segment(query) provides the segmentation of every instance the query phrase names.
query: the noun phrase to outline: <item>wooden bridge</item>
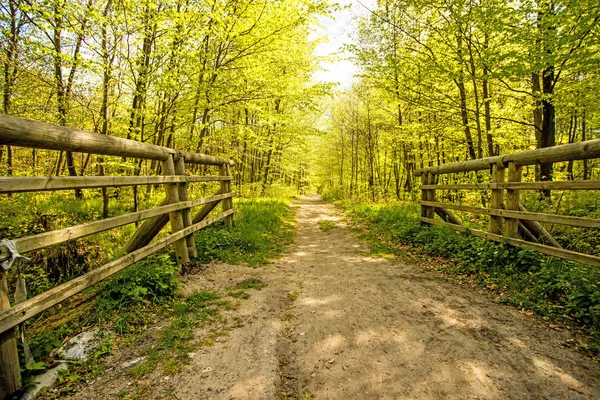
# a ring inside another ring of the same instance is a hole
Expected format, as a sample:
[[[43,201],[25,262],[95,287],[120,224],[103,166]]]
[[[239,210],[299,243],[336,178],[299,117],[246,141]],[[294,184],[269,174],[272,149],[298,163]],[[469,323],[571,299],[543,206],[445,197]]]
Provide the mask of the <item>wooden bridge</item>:
[[[0,267],[0,400],[21,387],[20,369],[14,328],[30,318],[173,243],[178,264],[184,264],[197,255],[194,240],[194,233],[207,226],[223,219],[230,226],[233,222],[233,211],[230,166],[234,163],[230,160],[98,134],[41,123],[14,117],[2,115],[0,119],[0,144],[50,150],[79,152],[100,155],[131,157],[162,162],[163,176],[89,176],[67,177],[0,177],[0,195],[9,193],[162,184],[165,191],[165,201],[158,207],[3,242],[0,246],[0,260],[8,267],[22,254],[145,220],[130,240],[125,249],[128,254],[37,296],[10,307],[6,270]],[[192,200],[188,198],[188,184],[194,182],[207,182],[220,181],[220,190],[214,196]],[[219,174],[215,176],[187,176],[186,164],[200,164],[219,167]],[[172,231],[168,236],[150,243],[169,221]],[[222,212],[207,219],[208,214],[217,206],[222,201]],[[200,205],[204,206],[193,217],[191,209]]]
[[[0,144],[33,148],[135,158],[162,162],[163,176],[0,177],[0,194],[23,192],[65,190],[161,184],[165,191],[165,200],[157,207],[3,242],[0,246],[0,260],[8,267],[22,254],[145,220],[126,245],[126,255],[35,297],[10,306],[6,275],[7,271],[0,268],[0,399],[21,387],[21,380],[14,328],[30,318],[173,243],[178,264],[185,264],[197,255],[193,233],[223,218],[228,225],[233,224],[230,160],[158,146],[0,115]],[[563,249],[543,227],[540,222],[588,228],[600,228],[600,219],[528,212],[520,202],[520,191],[525,190],[600,190],[600,180],[550,182],[546,181],[522,182],[523,166],[600,158],[600,139],[579,143],[423,168],[415,172],[422,178],[421,221],[427,224],[439,225],[484,238],[599,267],[600,257]],[[491,201],[489,208],[437,201],[435,193],[439,191],[491,190]],[[490,229],[485,231],[466,227],[450,210],[489,215]],[[220,190],[211,197],[190,200],[188,194],[188,183],[220,181]],[[458,179],[451,181],[447,178],[456,174],[491,170],[491,182],[463,183]],[[208,176],[187,175],[186,164],[199,164],[218,167],[218,175]],[[168,222],[172,233],[151,243]],[[223,212],[207,217],[221,201]],[[203,206],[194,216],[191,208]],[[436,213],[442,220],[434,219]]]

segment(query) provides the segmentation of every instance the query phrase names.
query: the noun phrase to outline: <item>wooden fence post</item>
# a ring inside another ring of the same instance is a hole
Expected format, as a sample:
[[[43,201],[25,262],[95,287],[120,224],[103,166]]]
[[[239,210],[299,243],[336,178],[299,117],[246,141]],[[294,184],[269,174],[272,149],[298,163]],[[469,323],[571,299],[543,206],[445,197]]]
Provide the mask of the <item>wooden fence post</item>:
[[[0,334],[0,399],[4,399],[16,391],[21,387],[21,377],[19,361],[17,349],[17,342],[14,333],[14,329],[10,329]],[[0,266],[0,312],[10,308],[6,273]]]
[[[519,211],[520,195],[520,191],[517,189],[507,189],[506,198],[506,210]],[[507,218],[505,222],[505,236],[512,238],[518,238],[518,234],[519,220],[515,218]],[[510,162],[508,166],[508,181],[509,183],[521,181],[522,173],[522,166],[517,166],[514,162]]]
[[[185,238],[184,238],[175,242],[175,251],[178,265],[188,264],[190,261],[187,248],[187,243]],[[183,215],[181,211],[175,211],[168,214],[169,216],[172,233],[174,233],[184,229]],[[177,184],[165,184],[165,190],[167,199],[169,204],[179,202],[179,194]],[[175,169],[175,163],[173,154],[170,154],[167,159],[163,163],[164,176],[172,176],[176,174]]]
[[[421,208],[421,216],[426,218],[433,219],[434,217],[435,211],[434,207],[422,205]],[[426,172],[422,174],[422,185],[435,185],[435,175],[430,172]],[[435,201],[435,190],[431,189],[422,189],[422,201]]]
[[[233,198],[228,198],[223,200],[222,201],[222,208],[223,212],[227,211],[233,208]],[[228,163],[223,163],[219,168],[220,175],[225,176],[230,176],[230,168]],[[230,181],[221,181],[221,193],[225,194],[231,192],[231,185]],[[233,215],[230,215],[225,218],[225,224],[231,226],[233,225]]]
[[[495,209],[502,209],[504,200],[504,190],[501,186],[497,189],[492,189],[491,198],[491,203],[490,208]],[[492,170],[492,183],[496,183],[500,184],[504,183],[505,173],[505,167],[494,163]],[[498,216],[490,216],[490,233],[502,235],[503,229],[503,218]]]
[[[193,234],[186,237],[187,248],[190,259],[197,257],[197,252],[194,239],[194,235]],[[188,193],[187,182],[183,182],[178,185],[178,189],[179,201],[189,201]],[[182,154],[180,153],[175,165],[175,170],[177,174],[185,176],[185,160]],[[192,225],[192,219],[191,210],[188,208],[182,210],[183,224],[184,227],[188,227]]]

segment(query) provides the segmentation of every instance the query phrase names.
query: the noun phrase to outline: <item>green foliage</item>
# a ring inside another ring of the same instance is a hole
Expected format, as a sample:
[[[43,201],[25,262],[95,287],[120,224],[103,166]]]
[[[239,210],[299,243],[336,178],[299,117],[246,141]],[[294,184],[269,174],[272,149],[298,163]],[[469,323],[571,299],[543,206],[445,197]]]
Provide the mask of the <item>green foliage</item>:
[[[507,294],[500,301],[513,305],[532,309],[543,315],[575,318],[585,327],[593,331],[600,332],[600,273],[585,266],[546,256],[533,251],[516,248],[503,243],[496,243],[457,232],[444,227],[432,226],[421,226],[418,216],[416,206],[408,205],[353,204],[349,202],[338,202],[357,224],[367,227],[365,234],[377,250],[398,254],[404,253],[395,243],[401,243],[419,246],[425,254],[450,258],[458,262],[451,270],[456,273],[475,275],[479,284],[504,288]]]
[[[98,302],[99,306],[106,309],[115,309],[126,308],[138,304],[149,302],[159,304],[171,299],[174,295],[180,282],[176,279],[177,267],[168,254],[157,254],[149,257],[128,268],[113,278],[106,284],[102,295]]]
[[[199,232],[196,237],[196,243],[199,255],[197,260],[202,263],[206,263],[218,261],[233,263],[246,262],[251,265],[266,263],[270,258],[278,255],[293,238],[293,229],[290,223],[292,216],[289,206],[289,200],[279,199],[256,198],[254,199],[240,199],[236,205],[237,210],[234,227],[228,227],[221,223],[214,224]]]
[[[324,232],[328,232],[331,230],[336,228],[336,224],[333,221],[329,220],[319,220],[318,223],[319,229]]]

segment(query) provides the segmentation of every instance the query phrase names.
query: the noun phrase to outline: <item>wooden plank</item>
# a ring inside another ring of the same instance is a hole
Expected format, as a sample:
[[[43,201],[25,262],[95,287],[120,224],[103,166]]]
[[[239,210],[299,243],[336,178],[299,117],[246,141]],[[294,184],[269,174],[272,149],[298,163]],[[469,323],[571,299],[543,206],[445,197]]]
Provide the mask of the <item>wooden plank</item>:
[[[0,193],[9,193],[58,190],[66,190],[80,188],[118,187],[125,186],[176,183],[199,182],[226,181],[231,180],[231,176],[88,176],[66,177],[0,177]]]
[[[436,185],[425,185],[421,187],[424,189],[447,190],[485,190],[501,188],[508,189],[533,190],[600,190],[600,180],[588,180],[584,181],[580,180],[578,181],[561,181],[539,182],[509,182],[502,184],[489,183],[473,184],[458,184]]]
[[[0,399],[4,399],[18,390],[21,386],[21,377],[20,366],[17,348],[17,344],[14,329],[8,329],[0,333]],[[6,272],[0,266],[0,313],[11,311],[7,282]]]
[[[525,220],[538,221],[548,223],[566,225],[587,228],[600,228],[600,219],[567,216],[529,212],[497,209],[492,209],[470,206],[449,203],[433,202],[428,202],[418,201],[419,204],[473,213],[480,214],[497,216],[507,218],[515,218]]]
[[[186,242],[187,246],[188,254],[190,258],[194,258],[198,256],[195,244],[194,235],[186,236]],[[179,201],[188,201],[189,198],[188,195],[187,183],[179,183],[178,186]],[[185,176],[185,161],[184,157],[180,155],[178,159],[175,164],[175,170],[178,175]],[[191,212],[190,208],[185,208],[181,210],[182,214],[184,227],[188,227],[192,225],[192,219]]]
[[[0,312],[0,333],[5,332],[30,318],[93,285],[135,263],[165,247],[176,242],[193,233],[232,214],[234,210],[230,210],[207,219],[199,223],[183,229],[118,259],[104,265],[81,276],[25,301],[9,309]]]
[[[566,161],[600,158],[600,139],[586,141],[532,150],[523,152],[452,163],[415,170],[415,175],[420,175],[426,172],[430,172],[434,174],[443,174],[460,172],[475,171],[488,169],[493,165],[507,166],[509,162],[513,162],[519,166]]]
[[[520,190],[516,189],[508,189],[506,195],[506,209],[510,211],[519,211],[520,197]],[[518,238],[519,219],[509,218],[505,222],[505,229],[504,234],[509,237],[514,238]],[[518,166],[511,162],[508,167],[508,182],[520,182],[522,175],[522,167]]]
[[[13,241],[18,252],[22,254],[41,249],[67,241],[84,237],[97,233],[158,216],[165,215],[171,212],[214,202],[227,198],[232,197],[234,193],[229,193],[196,200],[179,202],[137,212],[91,222],[63,229],[55,230],[16,239]],[[0,245],[0,261],[3,261],[9,257],[9,253],[5,246]]]
[[[497,210],[503,208],[504,198],[504,189],[500,187],[497,189],[493,189],[491,195],[491,202],[490,207]],[[502,217],[497,216],[497,214],[490,214],[490,232],[496,234],[502,234],[503,230],[503,223],[504,221]],[[505,175],[505,168],[496,164],[492,167],[492,182],[497,184],[504,183]]]
[[[525,220],[521,219],[520,222],[522,222],[525,227],[538,239],[543,239],[551,244],[555,247],[562,248],[562,247],[546,229],[539,222],[532,220]],[[519,204],[519,211],[528,212],[528,210],[521,204]]]
[[[187,248],[187,243],[185,237],[175,243],[175,253],[178,266],[189,264],[190,260]],[[183,215],[181,211],[173,211],[169,214],[169,218],[172,232],[176,232],[184,229]],[[179,192],[176,184],[164,184],[167,201],[170,203],[179,203]],[[175,164],[173,155],[170,155],[163,163],[163,171],[165,175],[175,175]]]
[[[600,267],[600,257],[568,250],[525,241],[520,239],[510,238],[492,233],[474,229],[470,229],[460,225],[456,225],[437,220],[420,217],[421,221],[433,225],[444,226],[457,231],[470,234],[479,237],[484,238],[498,242],[506,242],[513,246],[537,251],[552,256],[554,256],[584,264]]]

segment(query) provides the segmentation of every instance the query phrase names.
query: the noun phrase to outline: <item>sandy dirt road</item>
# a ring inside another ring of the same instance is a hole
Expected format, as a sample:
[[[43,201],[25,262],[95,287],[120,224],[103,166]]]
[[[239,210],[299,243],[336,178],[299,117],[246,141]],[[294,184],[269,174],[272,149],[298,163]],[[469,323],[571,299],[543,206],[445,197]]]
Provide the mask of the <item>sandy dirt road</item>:
[[[433,273],[422,268],[372,257],[363,243],[345,227],[334,208],[315,197],[305,197],[295,202],[297,221],[297,240],[284,256],[274,264],[256,267],[221,265],[211,266],[207,271],[188,277],[187,286],[192,289],[221,288],[251,277],[257,277],[267,284],[261,291],[252,291],[250,299],[244,300],[238,310],[228,312],[227,318],[237,324],[222,341],[199,351],[181,373],[164,381],[158,376],[150,378],[156,398],[195,399],[576,399],[600,399],[600,366],[570,350],[559,347],[569,339],[568,332],[557,332],[540,326],[533,317],[527,317],[512,308],[495,304],[484,295],[446,282]],[[332,220],[338,227],[325,233],[319,229],[319,220]],[[106,384],[80,397],[101,391],[111,398]],[[168,384],[172,393],[167,396],[158,389]]]

